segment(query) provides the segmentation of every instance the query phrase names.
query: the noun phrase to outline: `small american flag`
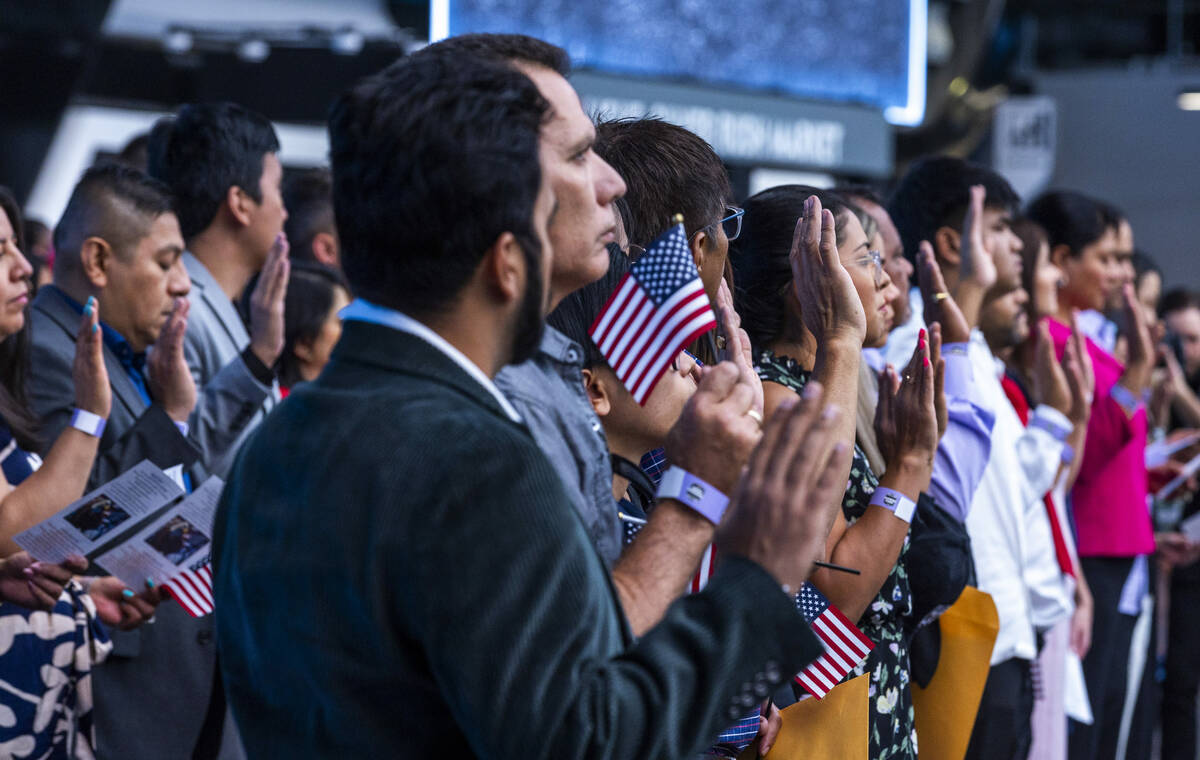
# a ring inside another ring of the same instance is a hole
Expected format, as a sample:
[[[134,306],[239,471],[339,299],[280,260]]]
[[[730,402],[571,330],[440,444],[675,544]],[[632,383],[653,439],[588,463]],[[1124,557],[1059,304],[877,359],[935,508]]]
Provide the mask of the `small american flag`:
[[[590,328],[589,334],[617,376],[639,404],[643,404],[671,362],[685,346],[716,325],[716,320],[690,252],[684,228],[680,221],[658,238],[632,266]]]
[[[851,671],[863,661],[874,647],[873,643],[860,631],[810,583],[805,582],[796,596],[797,607],[814,632],[826,646],[826,652],[797,675],[794,679],[817,699],[821,699]]]
[[[211,558],[208,558],[194,570],[187,569],[163,583],[173,598],[193,617],[202,617],[214,611],[214,602],[212,590]]]

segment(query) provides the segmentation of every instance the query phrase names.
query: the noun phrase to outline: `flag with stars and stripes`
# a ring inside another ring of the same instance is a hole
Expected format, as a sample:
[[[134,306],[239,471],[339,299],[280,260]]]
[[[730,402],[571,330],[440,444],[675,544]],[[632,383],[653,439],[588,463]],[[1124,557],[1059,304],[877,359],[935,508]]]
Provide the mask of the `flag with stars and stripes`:
[[[649,246],[621,281],[589,330],[589,335],[616,375],[638,403],[643,404],[672,361],[683,348],[716,325],[716,320],[690,251],[682,222],[676,224]]]
[[[794,680],[819,700],[841,681],[843,677],[866,659],[874,644],[810,583],[805,582],[796,596],[796,604],[803,617],[826,647],[826,651],[796,676]]]
[[[186,569],[163,584],[174,599],[193,617],[202,617],[212,612],[215,608],[212,589],[211,557],[204,560],[192,569]]]

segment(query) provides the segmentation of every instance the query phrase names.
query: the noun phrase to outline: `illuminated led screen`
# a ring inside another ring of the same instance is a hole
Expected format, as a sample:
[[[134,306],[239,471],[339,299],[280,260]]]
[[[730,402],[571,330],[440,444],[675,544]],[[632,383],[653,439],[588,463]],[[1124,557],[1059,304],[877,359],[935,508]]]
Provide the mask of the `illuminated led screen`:
[[[702,2],[698,0],[610,0],[606,2],[581,2],[577,0],[431,0],[431,40],[469,32],[519,32],[545,39],[566,48],[574,66],[609,73],[785,93],[802,98],[861,103],[881,109],[889,122],[908,125],[919,124],[924,112],[926,0],[749,0],[733,3]]]

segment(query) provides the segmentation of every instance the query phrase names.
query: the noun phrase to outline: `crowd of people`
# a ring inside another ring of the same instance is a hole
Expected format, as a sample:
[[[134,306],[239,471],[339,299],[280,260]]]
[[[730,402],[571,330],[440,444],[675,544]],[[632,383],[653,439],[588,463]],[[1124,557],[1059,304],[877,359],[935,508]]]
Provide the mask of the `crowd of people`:
[[[791,730],[865,736],[871,759],[913,758],[942,737],[919,731],[914,692],[951,673],[939,619],[974,587],[995,605],[990,653],[958,726],[967,758],[1146,758],[1159,724],[1163,758],[1195,757],[1200,657],[1189,640],[1200,613],[1200,545],[1179,527],[1200,505],[1187,463],[1200,445],[1200,294],[1168,285],[1116,205],[1063,189],[1024,200],[991,168],[939,155],[912,162],[890,188],[782,185],[736,200],[721,159],[693,132],[653,117],[592,120],[570,84],[563,50],[523,35],[465,35],[430,45],[355,85],[330,110],[330,168],[285,174],[271,122],[240,104],[192,104],[159,121],[128,158],[87,169],[54,227],[25,222],[12,195],[0,192],[0,541],[0,756],[48,758],[503,757],[695,757],[766,753]],[[143,461],[181,470],[189,491],[214,475],[226,481],[212,534],[215,614],[194,618],[163,591],[165,579],[107,577],[78,555],[52,565],[22,551],[12,538]],[[611,296],[676,217],[719,328],[678,354],[639,404],[591,333]],[[795,679],[827,651],[803,610],[818,598],[873,645],[842,673],[867,680],[865,722],[784,723],[782,709],[813,699]]]

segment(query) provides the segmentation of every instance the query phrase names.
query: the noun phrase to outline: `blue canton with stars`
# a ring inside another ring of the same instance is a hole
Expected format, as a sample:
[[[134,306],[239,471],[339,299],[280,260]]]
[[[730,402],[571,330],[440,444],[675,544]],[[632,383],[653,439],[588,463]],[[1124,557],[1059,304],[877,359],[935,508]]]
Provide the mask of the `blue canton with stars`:
[[[811,583],[805,582],[796,596],[796,606],[807,623],[811,624],[815,620],[829,607],[829,602]]]
[[[631,273],[655,305],[660,306],[674,295],[681,288],[699,277],[688,244],[683,224],[676,224],[656,240],[631,267]]]

